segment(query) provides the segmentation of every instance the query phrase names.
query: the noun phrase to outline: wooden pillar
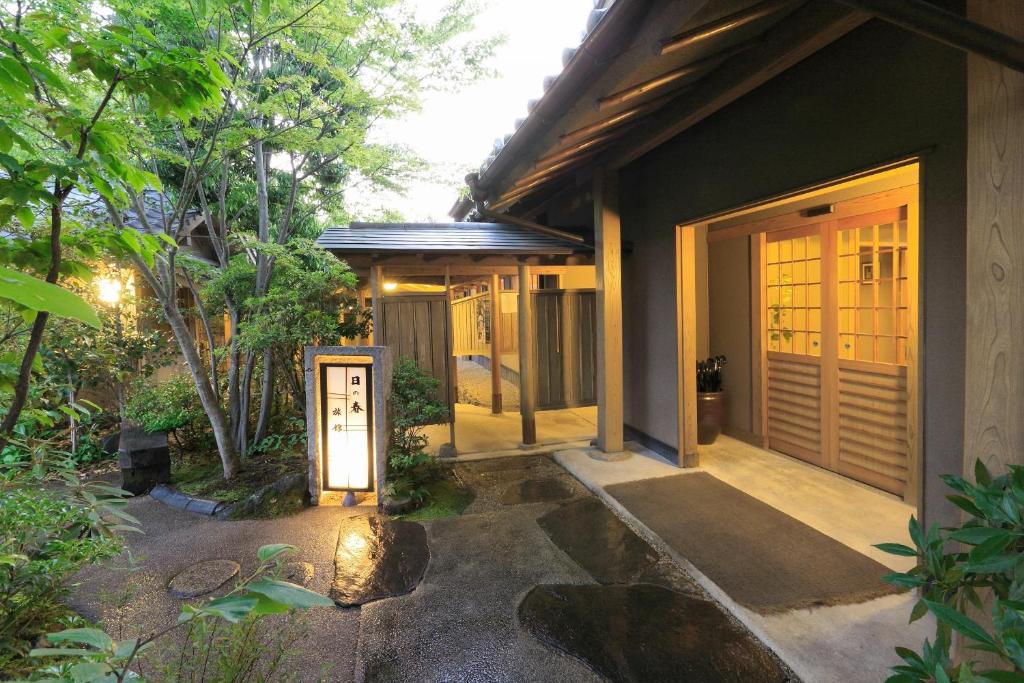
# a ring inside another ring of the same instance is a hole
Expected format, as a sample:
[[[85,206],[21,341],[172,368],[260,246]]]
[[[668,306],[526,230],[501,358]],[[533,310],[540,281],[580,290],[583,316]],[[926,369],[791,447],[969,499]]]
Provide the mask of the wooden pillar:
[[[447,304],[446,319],[446,355],[449,365],[449,394],[451,398],[448,405],[450,413],[449,422],[450,443],[454,452],[456,445],[456,421],[455,406],[458,396],[458,372],[457,359],[454,354],[453,326],[452,317],[452,296],[450,267],[446,265],[444,271],[444,278]]]
[[[500,295],[501,277],[495,272],[491,277],[490,290],[491,305],[490,328],[491,369],[492,391],[492,413],[498,415],[502,413],[501,368],[502,370],[501,355],[501,312]]]
[[[535,415],[536,399],[536,348],[534,342],[534,319],[531,292],[531,277],[529,265],[520,265],[518,269],[519,291],[518,311],[519,333],[519,349],[520,365],[519,369],[520,385],[520,409],[522,420],[522,440],[525,445],[535,444],[537,440]]]
[[[765,334],[767,329],[766,280],[766,233],[750,234],[751,279],[750,301],[751,305],[751,328],[752,432],[758,437],[763,448],[768,447],[767,412],[767,350]]]
[[[974,461],[980,458],[996,471],[1004,471],[1006,465],[1024,463],[1024,74],[972,54],[968,56],[967,261],[966,300],[967,307],[964,472],[971,479]],[[1024,3],[968,0],[967,18],[1019,39],[1024,39]]]
[[[692,226],[677,228],[677,274],[677,347],[679,392],[678,397],[678,442],[679,464],[683,467],[699,467],[699,457],[697,447],[697,424],[696,407],[697,317],[696,294],[697,289],[696,264],[696,228]]]
[[[374,345],[380,346],[384,345],[383,333],[384,325],[382,299],[383,293],[382,289],[383,283],[383,267],[371,264],[370,271],[371,311],[373,322],[372,339]]]
[[[598,432],[597,445],[603,452],[614,453],[623,451],[624,410],[623,405],[623,356],[621,266],[621,232],[618,199],[618,179],[614,172],[599,170],[595,173],[593,186],[597,314],[597,368]]]

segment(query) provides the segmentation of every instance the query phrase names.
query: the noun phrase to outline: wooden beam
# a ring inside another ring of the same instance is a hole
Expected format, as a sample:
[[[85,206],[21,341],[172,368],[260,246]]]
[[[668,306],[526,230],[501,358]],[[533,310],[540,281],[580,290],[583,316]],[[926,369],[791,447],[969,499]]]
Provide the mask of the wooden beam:
[[[684,78],[709,71],[734,55],[752,47],[754,43],[746,43],[714,54],[708,57],[669,71],[643,82],[631,86],[598,99],[597,104],[598,109],[604,109],[625,103],[659,90],[663,90],[671,86],[680,87],[685,84],[680,83]]]
[[[501,347],[501,278],[496,272],[491,275],[490,290],[491,313],[490,318],[490,336],[492,399],[491,406],[492,414],[498,415],[502,414],[502,375],[501,370],[502,366]]]
[[[373,323],[373,328],[372,332],[374,345],[380,346],[384,346],[384,325],[382,305],[383,266],[372,265],[370,269],[371,311]]]
[[[678,408],[677,412],[679,465],[686,468],[698,467],[700,463],[697,445],[696,387],[697,337],[697,322],[696,299],[697,292],[696,265],[696,225],[677,228],[676,289],[677,297]]]
[[[974,55],[968,57],[967,217],[965,418],[964,475],[972,480],[974,460],[981,458],[995,471],[1004,471],[1007,465],[1024,463],[1024,349],[1024,157],[1024,75]],[[969,19],[1024,39],[1024,3],[968,0],[967,7]],[[928,240],[926,228],[922,239]]]
[[[659,55],[665,55],[719,36],[780,11],[795,4],[795,0],[767,0],[739,11],[662,40],[658,51]]]
[[[845,4],[870,13],[883,20],[965,52],[977,55],[1020,72],[1024,72],[1024,41],[1013,35],[1018,27],[1010,25],[1002,32],[982,23],[976,22],[924,0],[901,0],[897,3],[890,0],[838,0]],[[990,12],[1005,12],[1011,15],[1021,7],[1019,1],[1000,3],[993,3]]]
[[[486,210],[482,211],[483,216],[501,222],[518,226],[548,236],[582,245],[585,244],[584,238],[578,235],[513,216],[496,213]]]
[[[529,266],[523,265],[518,268],[519,291],[518,312],[519,323],[520,387],[520,410],[522,422],[522,440],[524,445],[531,445],[537,442],[535,413],[536,407],[536,349],[534,343],[534,320],[531,289],[531,270]]]
[[[598,430],[597,447],[607,453],[617,453],[624,450],[623,344],[621,273],[621,230],[618,197],[618,179],[616,174],[598,171],[594,177],[593,193],[595,242],[597,317],[597,369]]]
[[[646,124],[602,155],[602,163],[612,168],[620,168],[643,155],[708,117],[859,26],[869,19],[869,15],[829,3],[811,2],[797,9],[785,20],[765,33],[758,46],[731,59],[702,79],[700,87],[674,100],[670,104],[651,115]]]

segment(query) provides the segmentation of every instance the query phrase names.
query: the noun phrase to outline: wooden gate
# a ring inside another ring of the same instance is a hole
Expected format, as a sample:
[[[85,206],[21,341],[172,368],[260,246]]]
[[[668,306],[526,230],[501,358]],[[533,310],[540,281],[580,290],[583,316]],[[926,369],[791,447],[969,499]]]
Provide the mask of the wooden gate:
[[[455,394],[451,381],[450,357],[447,349],[448,313],[449,308],[447,295],[415,295],[388,297],[382,298],[382,310],[383,324],[380,330],[380,343],[389,348],[395,363],[404,357],[413,359],[426,371],[439,381],[439,396],[449,407],[450,412],[454,408]]]
[[[533,292],[537,358],[537,392],[538,410],[555,409],[591,405],[596,405],[597,397],[596,372],[596,294],[594,290],[539,290]]]

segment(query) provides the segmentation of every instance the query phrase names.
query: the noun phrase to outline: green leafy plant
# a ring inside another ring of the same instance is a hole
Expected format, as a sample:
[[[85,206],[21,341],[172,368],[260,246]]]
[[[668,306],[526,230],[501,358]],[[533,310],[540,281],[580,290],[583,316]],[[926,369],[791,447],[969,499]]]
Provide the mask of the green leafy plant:
[[[186,629],[186,647],[176,665],[166,667],[160,680],[214,681],[251,680],[250,675],[262,663],[267,680],[273,677],[280,665],[280,658],[262,659],[262,650],[249,640],[249,636],[263,618],[316,607],[333,607],[333,601],[298,585],[281,579],[283,559],[298,549],[286,543],[261,546],[257,553],[258,567],[226,595],[198,605],[185,605],[176,622],[143,638],[116,640],[99,628],[73,628],[46,635],[50,647],[34,648],[30,654],[41,661],[56,660],[54,664],[43,664],[37,672],[50,681],[74,683],[107,683],[111,681],[145,680],[137,671],[140,658],[175,630]],[[184,656],[190,647],[193,657]]]
[[[727,361],[725,355],[720,355],[706,359],[705,361],[698,361],[696,374],[697,378],[697,392],[712,393],[722,391],[722,377],[723,369]]]
[[[421,504],[428,494],[425,484],[432,478],[435,459],[425,451],[429,441],[423,433],[423,426],[444,421],[448,415],[448,409],[438,398],[439,382],[421,369],[414,360],[403,358],[396,364],[393,372],[389,411],[391,430],[387,469],[387,492],[397,497],[408,497]]]
[[[126,416],[128,420],[142,426],[147,432],[168,432],[182,450],[190,450],[201,446],[206,438],[205,430],[207,423],[206,415],[199,401],[193,380],[186,374],[180,373],[159,384],[136,383],[126,407]]]
[[[67,594],[66,580],[84,566],[112,558],[122,550],[122,544],[116,532],[137,530],[137,521],[125,511],[128,492],[106,485],[79,481],[72,463],[44,447],[26,448],[33,458],[5,467],[0,474],[0,654],[0,672],[16,672],[33,641],[67,613],[63,601]]]
[[[916,566],[906,572],[894,572],[884,577],[889,583],[920,591],[920,598],[909,615],[912,623],[930,612],[936,617],[937,629],[934,642],[926,640],[920,653],[901,647],[895,649],[904,663],[894,668],[888,683],[913,683],[931,681],[938,683],[1003,683],[1024,681],[1024,498],[1024,466],[1010,465],[1007,473],[994,477],[980,460],[975,463],[975,483],[951,474],[941,478],[955,493],[946,497],[970,517],[960,525],[946,528],[931,526],[927,531],[912,517],[909,530],[914,547],[890,542],[875,546],[893,555],[918,558]],[[959,634],[963,647],[957,663],[951,655],[954,633]],[[997,668],[985,668],[970,656],[974,652],[984,652],[987,665],[999,661]],[[983,625],[976,619],[987,615],[991,625]]]

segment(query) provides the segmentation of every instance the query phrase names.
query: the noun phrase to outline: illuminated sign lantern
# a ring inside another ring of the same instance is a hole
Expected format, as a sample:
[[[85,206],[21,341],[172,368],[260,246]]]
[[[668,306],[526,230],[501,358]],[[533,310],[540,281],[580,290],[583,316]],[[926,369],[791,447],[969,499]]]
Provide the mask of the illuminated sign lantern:
[[[321,418],[323,454],[324,490],[372,491],[373,450],[372,431],[372,366],[364,364],[353,365],[343,364],[324,364],[320,366],[321,376]]]
[[[306,407],[310,497],[312,505],[335,505],[374,504],[376,494],[384,487],[385,463],[389,433],[386,408],[391,384],[391,357],[388,348],[376,346],[308,346],[305,350]]]

